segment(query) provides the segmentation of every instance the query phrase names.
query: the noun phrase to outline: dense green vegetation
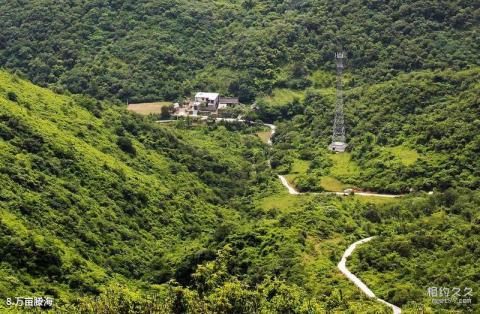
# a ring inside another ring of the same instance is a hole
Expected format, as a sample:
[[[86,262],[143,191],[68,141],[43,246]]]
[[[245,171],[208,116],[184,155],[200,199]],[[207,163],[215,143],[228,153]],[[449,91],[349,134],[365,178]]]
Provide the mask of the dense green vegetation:
[[[474,69],[461,72],[414,73],[405,77],[424,89],[428,95],[408,118],[389,109],[404,98],[391,100],[395,93],[383,93],[383,89],[400,88],[404,78],[349,91],[348,100],[358,97],[355,106],[348,107],[347,117],[354,124],[351,154],[331,155],[323,148],[329,140],[321,126],[328,124],[329,114],[322,114],[332,103],[319,92],[309,91],[303,102],[297,100],[274,106],[259,102],[259,110],[248,113],[251,119],[272,117],[280,123],[272,151],[257,135],[264,127],[239,123],[201,123],[188,119],[169,124],[154,124],[155,116],[140,117],[112,104],[81,96],[60,96],[1,71],[0,83],[0,136],[1,142],[0,246],[1,298],[38,293],[55,297],[58,310],[80,312],[115,310],[174,312],[342,312],[364,313],[386,310],[380,304],[366,299],[335,269],[344,249],[357,238],[380,234],[373,244],[363,247],[350,263],[379,295],[408,309],[441,309],[425,296],[425,285],[447,284],[477,289],[474,264],[478,257],[475,242],[478,197],[467,189],[451,190],[431,197],[415,196],[411,199],[382,201],[359,197],[343,200],[330,196],[291,196],[286,193],[268,166],[267,158],[270,154],[272,167],[294,174],[292,180],[304,190],[321,190],[334,185],[376,183],[374,175],[370,181],[359,181],[358,176],[368,174],[366,165],[385,155],[400,169],[406,169],[437,155],[451,156],[458,168],[470,169],[474,184],[478,178],[478,161],[470,154],[478,151],[476,80],[479,71]],[[373,91],[383,94],[382,104],[389,103],[388,107],[377,106],[362,120],[353,119],[364,111]],[[464,127],[452,129],[433,143],[430,132],[444,123],[457,125],[473,117]],[[465,274],[454,278],[434,268],[442,260],[450,272],[461,266]],[[383,143],[374,126],[380,123],[396,131]],[[449,80],[439,89],[430,81],[442,75]],[[358,147],[364,147],[367,154],[380,153],[370,160],[363,160]],[[448,305],[453,309],[475,309],[476,298],[471,305]],[[461,182],[454,177],[443,181],[459,187]],[[397,253],[405,242],[409,254]],[[382,168],[383,179],[388,179],[388,168]],[[311,181],[311,172],[319,176],[320,181]],[[412,179],[430,179],[434,173]],[[408,120],[417,122],[405,128]],[[460,139],[464,145],[456,145],[455,139]],[[418,244],[424,238],[432,243]]]
[[[128,278],[161,283],[175,277],[180,281],[188,281],[191,264],[210,258],[215,251],[201,249],[214,233],[217,225],[236,219],[241,214],[225,203],[233,197],[250,195],[252,186],[262,187],[262,182],[269,179],[262,173],[268,170],[262,157],[263,144],[253,135],[242,136],[219,127],[215,134],[231,154],[224,152],[221,160],[214,150],[209,150],[207,143],[198,147],[184,138],[192,136],[212,142],[198,130],[191,134],[158,127],[147,121],[94,100],[83,97],[70,98],[59,96],[1,72],[0,129],[2,235],[2,271],[4,276],[12,276],[12,281],[2,282],[1,297],[14,293],[21,294],[29,289],[47,289],[49,293],[67,299],[69,291],[97,293],[114,273]],[[172,265],[164,264],[167,258]]]
[[[3,72],[1,76],[1,144],[2,176],[0,229],[2,278],[0,298],[38,293],[56,297],[58,310],[89,313],[91,308],[101,311],[110,308],[140,312],[155,309],[159,312],[261,312],[297,311],[302,312],[348,311],[362,313],[384,310],[382,306],[363,297],[335,268],[344,248],[356,239],[374,234],[387,235],[399,223],[395,208],[406,212],[405,224],[414,217],[428,220],[433,211],[442,211],[442,201],[417,199],[418,207],[411,207],[411,201],[374,202],[357,197],[345,200],[330,196],[290,196],[275,179],[266,163],[266,147],[256,135],[263,128],[236,123],[199,123],[187,120],[169,124],[155,125],[146,118],[130,114],[123,109],[87,98],[59,96]],[[448,211],[446,215],[462,215],[474,223],[476,215],[471,205],[458,207],[461,213]],[[417,210],[427,201],[432,211]],[[378,289],[392,291],[392,284]],[[376,274],[386,271],[381,267]],[[432,280],[426,275],[422,280]]]
[[[360,247],[351,262],[354,271],[382,298],[400,306],[408,313],[414,313],[419,304],[427,304],[432,306],[438,311],[444,309],[456,309],[465,312],[477,313],[480,309],[477,291],[480,289],[480,271],[478,261],[480,257],[479,215],[480,193],[461,190],[448,190],[445,194],[425,199],[413,199],[405,206],[392,205],[375,214],[368,214],[371,220],[381,220],[389,227],[382,229],[379,237]],[[455,300],[451,303],[433,305],[434,299],[443,299],[439,295],[431,297],[426,291],[431,287],[450,289],[447,296]],[[463,304],[460,299],[470,299],[470,303]],[[464,296],[470,288],[472,292],[470,296]],[[460,288],[460,292],[455,296],[455,288]]]
[[[478,96],[480,92],[480,68],[475,67],[464,71],[430,71],[405,74],[386,82],[353,88],[346,91],[346,105],[347,135],[351,160],[332,155],[325,149],[329,143],[334,99],[334,95],[322,89],[308,91],[303,101],[296,99],[283,105],[271,105],[266,102],[259,102],[259,109],[252,118],[260,118],[269,121],[281,121],[275,139],[276,154],[272,166],[285,173],[295,172],[295,165],[301,160],[306,161],[308,166],[297,181],[307,180],[321,185],[321,180],[327,177],[339,180],[346,185],[386,192],[403,193],[413,190],[444,190],[450,187],[464,187],[477,190],[480,186],[480,108]]]
[[[209,312],[314,311],[350,309],[357,313],[383,307],[361,297],[335,267],[338,257],[351,239],[368,232],[354,208],[368,206],[354,201],[345,204],[333,197],[301,198],[297,204],[283,208],[268,205],[269,199],[285,193],[268,166],[266,146],[255,134],[264,128],[236,123],[198,123],[186,120],[167,125],[151,123],[150,118],[132,115],[124,109],[88,98],[60,96],[4,72],[0,72],[0,176],[2,184],[0,198],[0,298],[46,294],[55,298],[57,311],[88,311],[89,306],[100,309],[110,306],[117,310],[129,308],[136,313],[141,308],[176,313],[180,311],[197,312],[202,308]],[[151,300],[161,300],[159,306]]]
[[[402,307],[405,313],[479,312],[480,135],[480,77],[478,35],[480,8],[472,1],[421,0],[283,1],[252,0],[28,1],[0,1],[0,115],[0,312],[23,312],[2,302],[16,296],[54,296],[56,313],[390,313],[384,305],[367,298],[335,268],[348,244],[374,234],[375,240],[359,247],[347,264],[379,297]],[[166,104],[187,97],[197,90],[209,90],[239,97],[242,102],[256,104],[227,110],[225,116],[243,115],[249,123],[202,121],[188,118],[166,123],[154,123],[171,115]],[[335,99],[334,51],[346,50],[345,99],[348,151],[339,155],[328,152]],[[301,192],[339,191],[348,188],[407,194],[403,198],[340,197],[324,193],[290,196],[275,175],[282,174]],[[428,287],[472,288],[471,303],[434,304],[427,292]],[[135,108],[141,116],[128,111],[121,104],[126,102],[157,101],[157,108]],[[274,123],[277,127],[272,146],[268,145],[269,129],[251,121]]]
[[[319,69],[331,71],[333,53],[341,45],[348,53],[348,66],[354,74],[353,85],[366,81],[382,81],[390,79],[400,73],[422,69],[463,68],[470,64],[478,64],[478,39],[476,34],[480,9],[471,1],[443,1],[420,0],[398,1],[366,1],[360,0],[335,2],[323,0],[289,1],[239,0],[193,1],[189,0],[93,1],[2,1],[0,27],[0,66],[23,72],[35,83],[87,94],[100,99],[114,97],[124,100],[171,100],[187,95],[196,89],[209,89],[240,96],[243,101],[252,101],[255,95],[277,88],[303,89],[315,81],[307,76]]]

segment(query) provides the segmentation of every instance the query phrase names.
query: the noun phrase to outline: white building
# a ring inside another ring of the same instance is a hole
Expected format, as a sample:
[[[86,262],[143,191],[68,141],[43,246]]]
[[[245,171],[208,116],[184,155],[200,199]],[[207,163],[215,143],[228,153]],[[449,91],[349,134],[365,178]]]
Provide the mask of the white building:
[[[206,106],[204,107],[206,111],[216,111],[218,107],[219,103],[219,94],[217,93],[201,92],[197,92],[195,96],[195,99],[194,106],[197,106],[199,110],[200,110],[204,109],[201,107]]]

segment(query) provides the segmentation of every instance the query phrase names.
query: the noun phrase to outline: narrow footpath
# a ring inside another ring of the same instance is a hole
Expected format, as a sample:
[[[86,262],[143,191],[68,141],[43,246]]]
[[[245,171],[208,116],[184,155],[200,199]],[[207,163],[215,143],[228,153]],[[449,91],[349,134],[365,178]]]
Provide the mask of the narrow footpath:
[[[278,175],[279,178],[281,182],[287,189],[289,193],[289,194],[296,195],[301,194],[295,188],[291,186],[286,178],[282,175]]]
[[[290,194],[294,195],[303,194],[303,193],[297,191],[288,181],[283,175],[278,175],[279,178],[281,182],[287,189],[289,193]],[[365,192],[356,192],[353,194],[363,196],[384,197],[387,198],[395,198],[400,197],[403,195],[388,194],[384,194]],[[326,194],[345,195],[344,192],[308,192],[308,194]]]

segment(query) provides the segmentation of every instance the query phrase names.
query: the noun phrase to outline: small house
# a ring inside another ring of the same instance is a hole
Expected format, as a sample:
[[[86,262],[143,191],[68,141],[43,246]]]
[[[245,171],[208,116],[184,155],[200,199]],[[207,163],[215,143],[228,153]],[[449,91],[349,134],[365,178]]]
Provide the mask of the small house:
[[[219,107],[222,108],[234,107],[239,104],[239,98],[235,97],[221,97],[219,100]]]
[[[217,93],[201,92],[197,92],[195,96],[194,108],[195,107],[201,111],[208,111],[212,112],[216,111],[219,105],[219,94]]]

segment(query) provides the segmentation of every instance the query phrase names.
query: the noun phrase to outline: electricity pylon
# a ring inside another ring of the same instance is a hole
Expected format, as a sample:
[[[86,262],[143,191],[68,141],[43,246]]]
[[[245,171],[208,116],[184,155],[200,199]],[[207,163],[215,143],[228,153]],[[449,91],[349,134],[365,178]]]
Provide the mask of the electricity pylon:
[[[336,52],[335,55],[337,71],[336,84],[336,97],[335,114],[333,128],[332,142],[329,146],[329,149],[336,152],[344,152],[347,146],[345,136],[345,131],[343,106],[343,90],[342,86],[343,62],[344,55],[343,52]]]

